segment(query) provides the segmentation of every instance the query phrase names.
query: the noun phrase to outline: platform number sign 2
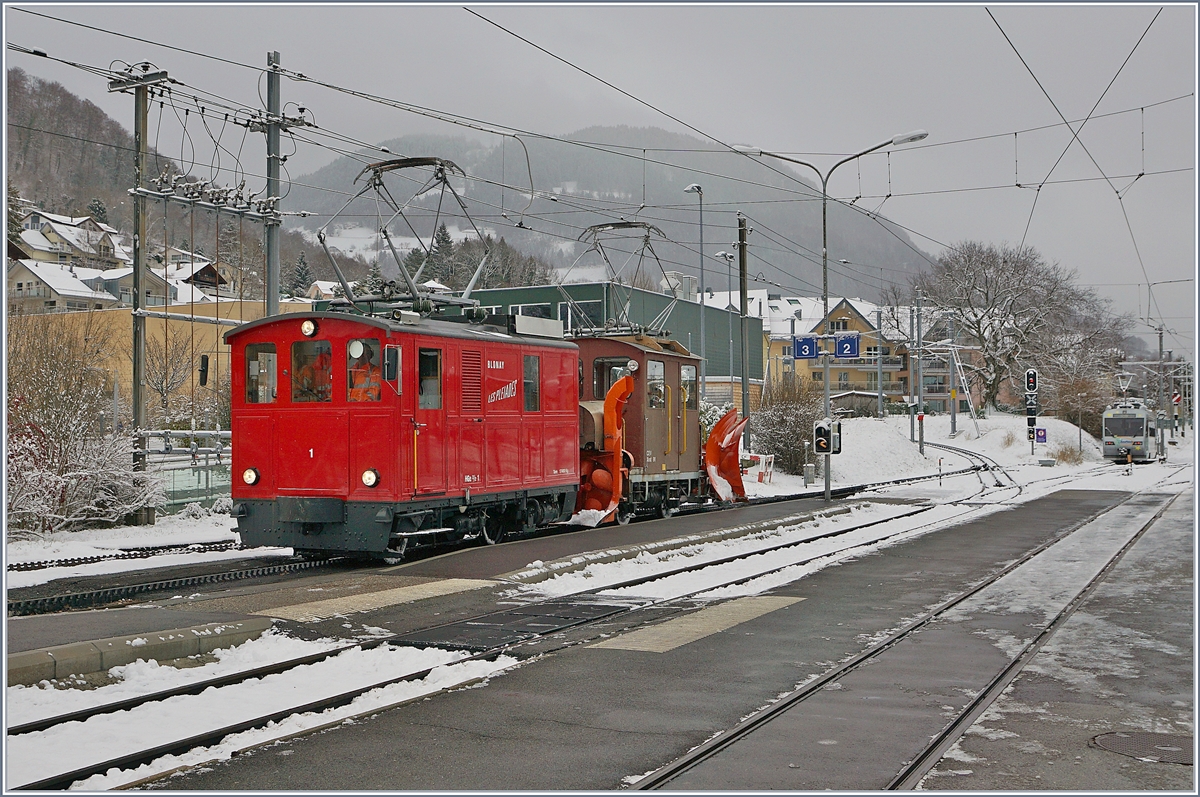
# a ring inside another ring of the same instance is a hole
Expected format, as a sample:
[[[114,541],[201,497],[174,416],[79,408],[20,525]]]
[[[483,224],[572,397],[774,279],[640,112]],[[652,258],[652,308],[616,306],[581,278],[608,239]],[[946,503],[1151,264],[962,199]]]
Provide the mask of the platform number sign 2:
[[[1038,391],[1038,372],[1034,369],[1028,369],[1025,374],[1025,379],[1026,393],[1031,393],[1036,394]]]
[[[840,334],[835,337],[835,356],[839,358],[857,358],[859,355],[860,334],[856,333],[851,334]]]

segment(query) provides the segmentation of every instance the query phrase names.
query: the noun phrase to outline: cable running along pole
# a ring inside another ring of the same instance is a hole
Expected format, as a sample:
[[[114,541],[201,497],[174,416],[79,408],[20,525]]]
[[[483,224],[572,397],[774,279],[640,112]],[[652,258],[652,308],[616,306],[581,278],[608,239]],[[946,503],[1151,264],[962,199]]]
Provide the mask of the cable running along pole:
[[[273,201],[277,211],[280,193],[280,168],[281,164],[280,141],[280,75],[279,70],[280,56],[277,51],[268,53],[267,96],[267,122],[266,126],[267,148],[267,197],[269,202]],[[279,219],[273,215],[265,220],[265,252],[266,256],[265,297],[265,314],[271,316],[279,313],[280,274]]]

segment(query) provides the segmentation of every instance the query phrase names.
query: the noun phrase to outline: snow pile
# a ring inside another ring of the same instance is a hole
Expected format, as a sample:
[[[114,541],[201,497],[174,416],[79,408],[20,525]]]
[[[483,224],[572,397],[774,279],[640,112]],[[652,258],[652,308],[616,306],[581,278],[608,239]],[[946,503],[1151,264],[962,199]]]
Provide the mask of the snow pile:
[[[853,418],[842,421],[842,453],[831,457],[831,481],[840,485],[872,483],[938,472],[938,458],[944,459],[943,470],[953,470],[968,466],[964,460],[939,449],[927,448],[924,457],[919,453],[917,445],[909,441],[907,423],[903,429],[888,420],[869,418]]]

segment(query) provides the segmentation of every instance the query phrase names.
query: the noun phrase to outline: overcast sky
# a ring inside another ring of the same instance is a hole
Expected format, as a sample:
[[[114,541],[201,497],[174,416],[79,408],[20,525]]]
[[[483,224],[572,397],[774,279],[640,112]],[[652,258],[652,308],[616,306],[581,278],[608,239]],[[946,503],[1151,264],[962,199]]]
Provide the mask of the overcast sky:
[[[1196,9],[1195,5],[998,6],[488,5],[471,8],[511,34],[457,6],[264,5],[158,6],[142,5],[5,5],[6,42],[93,66],[148,60],[189,86],[256,106],[262,82],[253,70],[24,13],[30,11],[258,67],[270,49],[280,51],[283,66],[326,82],[503,126],[558,135],[592,125],[656,126],[696,135],[669,115],[725,144],[748,144],[825,164],[917,127],[930,131],[927,141],[862,161],[841,167],[830,184],[831,195],[879,197],[860,202],[872,210],[890,192],[880,211],[910,230],[915,244],[934,254],[961,240],[1032,245],[1114,300],[1114,310],[1147,317],[1168,327],[1165,348],[1193,355],[1196,284]],[[282,98],[307,106],[322,127],[373,143],[417,131],[475,135],[494,145],[500,139],[286,79]],[[106,92],[103,79],[75,68],[8,49],[7,64],[64,84],[128,126],[133,122],[130,97]],[[286,164],[295,177],[334,158],[327,150],[303,146]],[[511,35],[516,34],[649,104],[651,109]],[[1104,95],[1074,146],[1058,111],[1071,121],[1086,118]],[[167,124],[158,147],[176,158],[181,145],[168,141]],[[260,144],[249,142],[244,159],[260,164]],[[1190,280],[1156,286],[1149,310],[1145,282]],[[1067,149],[1042,191],[1035,190]],[[736,202],[706,194],[706,201]]]

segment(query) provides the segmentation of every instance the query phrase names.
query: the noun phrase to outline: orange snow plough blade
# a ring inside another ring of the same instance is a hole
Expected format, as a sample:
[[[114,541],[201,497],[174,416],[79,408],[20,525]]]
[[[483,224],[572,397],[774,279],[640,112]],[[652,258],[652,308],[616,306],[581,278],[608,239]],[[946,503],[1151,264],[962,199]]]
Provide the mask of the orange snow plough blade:
[[[622,466],[622,447],[624,420],[623,414],[627,402],[634,390],[635,382],[632,376],[627,375],[616,381],[605,396],[603,421],[604,427],[603,451],[581,451],[581,488],[577,498],[576,511],[603,511],[604,515],[596,524],[610,520],[615,513],[623,493],[623,482],[627,472]]]
[[[746,495],[741,476],[739,457],[739,441],[748,419],[737,420],[737,409],[732,409],[715,424],[709,434],[705,447],[705,468],[714,491],[721,501],[746,500]]]

